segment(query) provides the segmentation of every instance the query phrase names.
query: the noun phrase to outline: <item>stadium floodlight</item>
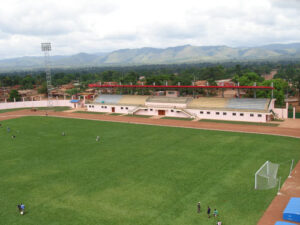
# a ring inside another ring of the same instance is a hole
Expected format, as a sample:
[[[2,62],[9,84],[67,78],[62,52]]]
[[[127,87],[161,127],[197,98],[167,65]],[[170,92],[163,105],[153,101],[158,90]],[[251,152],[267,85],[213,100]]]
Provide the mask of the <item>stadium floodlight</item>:
[[[51,43],[49,42],[45,43],[41,43],[41,48],[42,52],[44,52],[45,67],[46,77],[47,86],[48,98],[48,107],[52,105],[52,95],[51,90],[52,92],[51,76],[50,63],[50,59]]]
[[[278,181],[277,177],[278,167],[279,169],[279,164],[271,163],[270,161],[266,161],[259,169],[255,174],[255,189],[270,189],[276,187]]]
[[[51,43],[41,43],[41,48],[43,52],[47,52],[51,51]]]

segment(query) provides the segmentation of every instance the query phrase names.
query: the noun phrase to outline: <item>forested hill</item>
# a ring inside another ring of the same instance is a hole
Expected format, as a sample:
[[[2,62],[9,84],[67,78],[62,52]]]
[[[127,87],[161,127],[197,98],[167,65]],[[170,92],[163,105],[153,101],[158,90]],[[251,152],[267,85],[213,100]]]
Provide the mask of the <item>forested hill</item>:
[[[300,60],[300,43],[295,43],[291,44],[277,44],[246,48],[236,48],[225,46],[193,46],[189,45],[166,48],[165,49],[155,48],[123,49],[107,53],[90,54],[84,53],[80,53],[75,55],[63,56],[52,56],[51,59],[52,66],[58,68],[82,67],[99,66],[122,66],[150,64],[162,64],[185,63],[211,62],[246,61],[269,60]],[[0,60],[0,71],[39,68],[43,67],[44,60],[43,57],[23,57],[19,58]],[[55,54],[55,48],[53,52]]]

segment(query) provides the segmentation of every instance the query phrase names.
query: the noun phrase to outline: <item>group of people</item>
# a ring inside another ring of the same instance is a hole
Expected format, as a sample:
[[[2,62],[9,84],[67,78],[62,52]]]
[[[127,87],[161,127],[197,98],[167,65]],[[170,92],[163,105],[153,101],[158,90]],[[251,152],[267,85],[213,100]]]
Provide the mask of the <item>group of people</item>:
[[[216,218],[218,215],[218,210],[216,209],[214,209],[213,214],[214,217]],[[208,216],[208,218],[210,218],[211,210],[212,209],[208,206],[207,212]]]
[[[11,130],[8,126],[7,129],[7,133],[10,133]],[[14,139],[17,137],[14,135],[12,135],[11,138]],[[2,127],[2,124],[0,124],[0,127]]]
[[[212,217],[211,216],[211,209],[208,205],[207,212],[208,218]],[[201,209],[201,204],[199,201],[197,204],[197,212],[200,213]],[[213,214],[214,217],[217,218],[219,213],[217,209],[214,209]],[[219,221],[218,220],[217,225],[221,225],[222,223],[223,222]]]

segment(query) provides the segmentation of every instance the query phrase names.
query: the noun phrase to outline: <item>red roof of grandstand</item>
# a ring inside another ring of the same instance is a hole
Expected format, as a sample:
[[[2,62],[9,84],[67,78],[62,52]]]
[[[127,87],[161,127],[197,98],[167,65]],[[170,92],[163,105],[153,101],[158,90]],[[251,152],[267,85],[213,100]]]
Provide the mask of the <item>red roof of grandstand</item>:
[[[267,86],[225,86],[200,86],[180,85],[182,86],[176,85],[110,85],[92,84],[87,85],[91,88],[133,88],[189,88],[193,89],[206,88],[213,88],[217,89],[218,88],[223,89],[221,88],[231,89],[229,88],[236,89],[274,89],[273,87]]]

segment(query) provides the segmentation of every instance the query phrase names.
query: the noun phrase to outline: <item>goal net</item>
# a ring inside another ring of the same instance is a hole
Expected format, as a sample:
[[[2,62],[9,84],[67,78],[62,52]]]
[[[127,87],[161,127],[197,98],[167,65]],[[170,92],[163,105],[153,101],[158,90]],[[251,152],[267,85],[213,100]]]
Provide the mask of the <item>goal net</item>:
[[[270,189],[276,187],[278,179],[277,178],[277,174],[279,166],[279,164],[276,164],[269,161],[266,161],[255,174],[255,189]]]

